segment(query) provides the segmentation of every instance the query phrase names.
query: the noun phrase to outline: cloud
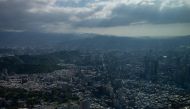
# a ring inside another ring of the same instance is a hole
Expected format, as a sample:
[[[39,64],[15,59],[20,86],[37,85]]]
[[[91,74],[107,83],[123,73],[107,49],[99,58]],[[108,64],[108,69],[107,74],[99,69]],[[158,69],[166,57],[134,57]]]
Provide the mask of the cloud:
[[[38,31],[55,31],[52,29],[58,28],[71,29],[85,27],[104,27],[123,26],[137,24],[141,23],[160,24],[183,23],[190,23],[190,4],[189,0],[0,0],[0,30],[15,30]]]
[[[83,22],[79,22],[79,24],[78,25],[94,27],[99,26],[104,27],[117,26],[128,25],[137,23],[141,22],[155,24],[159,24],[178,23],[186,23],[190,22],[190,5],[184,1],[182,0],[167,0],[163,1],[149,0],[136,0],[132,2],[132,1],[129,0],[125,2],[114,2],[104,3],[106,4],[103,9],[100,13],[98,12],[89,18],[92,18],[90,19],[84,20]],[[101,16],[98,18],[96,15],[97,15]],[[101,21],[99,18],[104,18],[106,19],[101,19]]]

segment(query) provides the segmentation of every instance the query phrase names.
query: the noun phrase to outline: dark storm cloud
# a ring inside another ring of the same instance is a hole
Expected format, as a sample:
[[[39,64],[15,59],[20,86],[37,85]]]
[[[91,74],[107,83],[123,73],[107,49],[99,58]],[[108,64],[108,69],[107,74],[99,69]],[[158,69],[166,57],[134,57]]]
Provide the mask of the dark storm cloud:
[[[23,28],[25,25],[25,21],[27,16],[24,10],[29,6],[23,2],[15,1],[11,1],[7,0],[5,1],[0,1],[0,28],[3,29],[8,28],[6,29],[11,28]]]
[[[107,27],[127,25],[139,23],[165,24],[172,23],[190,23],[190,2],[187,0],[0,0],[0,30],[18,30],[39,31],[55,29],[56,26],[67,28],[83,27]]]

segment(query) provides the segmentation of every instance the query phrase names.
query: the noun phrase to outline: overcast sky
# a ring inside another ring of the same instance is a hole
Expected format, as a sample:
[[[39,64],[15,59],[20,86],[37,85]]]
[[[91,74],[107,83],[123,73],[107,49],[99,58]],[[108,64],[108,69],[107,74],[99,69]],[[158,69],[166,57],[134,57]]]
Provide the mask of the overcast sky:
[[[106,34],[128,36],[169,36],[190,35],[190,0],[0,0],[0,31],[17,32],[29,31],[36,32],[53,32],[62,33],[69,32],[74,33],[91,33]]]

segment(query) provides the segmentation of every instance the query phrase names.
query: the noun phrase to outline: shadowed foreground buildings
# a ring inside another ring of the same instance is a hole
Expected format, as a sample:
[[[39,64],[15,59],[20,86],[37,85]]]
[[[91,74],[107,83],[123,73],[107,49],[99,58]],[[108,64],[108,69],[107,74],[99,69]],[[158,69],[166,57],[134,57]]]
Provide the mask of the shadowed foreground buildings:
[[[37,109],[50,107],[60,109],[106,109],[110,108],[119,109],[160,108],[177,109],[190,106],[189,83],[189,52],[184,50],[185,54],[179,51],[172,51],[176,53],[171,53],[171,51],[163,51],[158,54],[156,50],[150,54],[149,51],[132,51],[128,52],[120,51],[91,51],[87,52],[79,51],[63,51],[48,54],[34,55],[30,55],[8,56],[0,58],[1,73],[0,88],[0,101],[1,107],[12,108],[30,108]],[[42,69],[38,66],[45,66],[46,69]],[[23,66],[27,66],[28,69],[23,69]]]

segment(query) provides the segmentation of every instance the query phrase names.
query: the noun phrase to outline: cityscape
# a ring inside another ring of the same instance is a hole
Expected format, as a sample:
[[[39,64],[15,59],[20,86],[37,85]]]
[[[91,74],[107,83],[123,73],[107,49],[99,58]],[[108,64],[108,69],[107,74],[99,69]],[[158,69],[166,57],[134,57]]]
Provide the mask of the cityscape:
[[[190,0],[0,0],[0,109],[190,109]]]
[[[34,55],[4,56],[0,58],[1,66],[1,78],[0,85],[1,97],[0,101],[2,107],[13,108],[28,108],[39,109],[43,108],[58,109],[167,109],[188,109],[190,104],[189,84],[190,74],[189,51],[186,50],[182,51],[164,51],[157,53],[158,51],[149,50],[147,51],[132,51],[128,52],[120,51],[85,51],[87,52],[79,51],[62,51],[48,54]],[[37,64],[39,63],[43,66],[44,61],[54,62],[46,66],[53,66],[55,64],[60,67],[54,66],[53,70],[48,73],[48,68],[43,70],[47,72],[44,72],[36,66],[32,66],[32,63]],[[21,67],[28,63],[28,67],[24,73],[18,70],[14,69],[15,64],[19,70]],[[33,73],[26,73],[29,68],[35,69]],[[19,72],[11,72],[14,70]]]

